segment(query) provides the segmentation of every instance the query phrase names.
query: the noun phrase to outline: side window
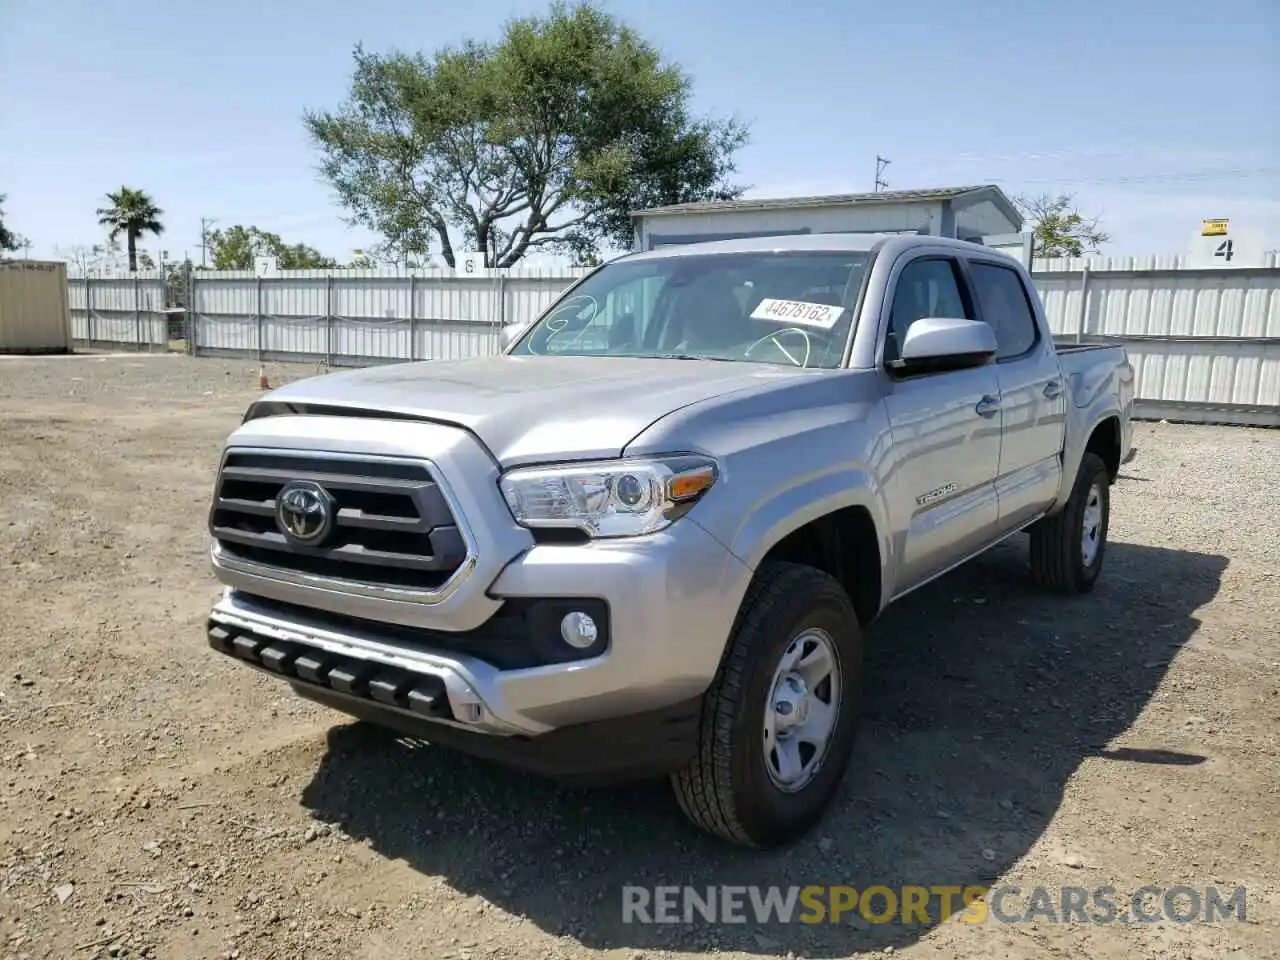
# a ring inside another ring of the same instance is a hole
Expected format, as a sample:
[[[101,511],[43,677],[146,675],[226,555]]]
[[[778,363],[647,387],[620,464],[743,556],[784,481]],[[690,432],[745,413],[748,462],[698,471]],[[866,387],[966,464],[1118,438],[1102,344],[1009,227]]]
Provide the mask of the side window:
[[[970,262],[970,269],[978,303],[979,319],[989,324],[995,331],[998,347],[997,360],[1020,356],[1030,351],[1038,339],[1038,331],[1032,306],[1022,280],[1016,271],[1002,266],[981,262]]]
[[[885,361],[898,360],[900,346],[911,324],[920,319],[929,318],[972,318],[961,292],[957,264],[951,258],[922,258],[910,262],[900,273],[893,295],[890,317],[890,328],[887,335],[885,349]]]

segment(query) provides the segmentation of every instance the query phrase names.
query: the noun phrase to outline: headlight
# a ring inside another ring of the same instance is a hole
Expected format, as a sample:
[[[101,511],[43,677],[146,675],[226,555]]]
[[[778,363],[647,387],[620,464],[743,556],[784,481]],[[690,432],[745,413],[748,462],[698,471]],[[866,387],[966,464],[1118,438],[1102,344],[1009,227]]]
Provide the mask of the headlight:
[[[642,535],[663,529],[689,509],[714,483],[717,477],[716,463],[707,457],[687,455],[669,457],[610,461],[515,469],[503,475],[499,484],[516,521],[529,528],[577,528],[596,538]]]

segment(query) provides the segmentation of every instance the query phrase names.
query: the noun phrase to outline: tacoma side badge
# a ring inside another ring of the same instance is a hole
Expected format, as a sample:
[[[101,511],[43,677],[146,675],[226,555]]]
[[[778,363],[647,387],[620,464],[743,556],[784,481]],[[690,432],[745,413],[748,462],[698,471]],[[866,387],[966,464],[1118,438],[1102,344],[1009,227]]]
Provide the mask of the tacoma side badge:
[[[956,491],[958,487],[957,483],[951,482],[942,487],[927,492],[921,495],[916,498],[916,503],[922,506],[932,503]]]

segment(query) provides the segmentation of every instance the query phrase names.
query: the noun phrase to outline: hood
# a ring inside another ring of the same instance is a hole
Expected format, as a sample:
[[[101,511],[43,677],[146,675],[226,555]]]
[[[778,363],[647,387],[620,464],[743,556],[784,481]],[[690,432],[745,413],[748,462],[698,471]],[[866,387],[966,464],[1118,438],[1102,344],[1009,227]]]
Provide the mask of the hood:
[[[821,373],[748,362],[602,357],[517,357],[503,355],[457,361],[430,361],[371,367],[298,381],[271,392],[265,399],[278,402],[347,408],[365,413],[389,413],[462,426],[479,437],[503,466],[542,461],[615,457],[643,430],[666,415],[701,400]]]

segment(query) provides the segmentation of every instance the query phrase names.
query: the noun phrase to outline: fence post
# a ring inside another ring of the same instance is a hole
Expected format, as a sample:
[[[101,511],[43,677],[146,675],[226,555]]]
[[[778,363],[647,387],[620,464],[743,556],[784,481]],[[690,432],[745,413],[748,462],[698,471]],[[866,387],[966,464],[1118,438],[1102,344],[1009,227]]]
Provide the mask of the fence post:
[[[409,361],[413,362],[417,359],[416,340],[416,276],[410,267],[409,280],[409,328],[410,332]]]
[[[187,354],[193,357],[198,355],[198,322],[195,307],[196,278],[194,270],[185,265],[186,273],[186,310],[187,334]]]
[[[333,343],[333,294],[334,278],[331,272],[326,272],[325,358],[326,368],[332,366],[334,354]]]
[[[263,290],[262,277],[257,275],[256,280],[256,308],[257,330],[257,357],[260,362],[263,358],[263,298],[262,294]]]
[[[506,295],[505,291],[506,281],[506,273],[499,273],[497,290],[498,296],[497,326],[494,338],[494,353],[501,353],[502,341],[502,332],[506,323],[505,317],[506,313]]]
[[[139,279],[135,270],[133,277],[134,310],[135,316],[135,334],[136,346],[140,353],[142,347],[141,301],[140,283]]]
[[[1087,321],[1089,289],[1090,268],[1087,262],[1083,265],[1080,292],[1080,305],[1075,338],[1077,344],[1082,343]]]
[[[86,269],[84,279],[85,287],[86,309],[86,331],[87,341],[91,348],[95,340],[94,335],[95,331],[95,327],[93,315],[91,285],[91,280],[87,268]]]

